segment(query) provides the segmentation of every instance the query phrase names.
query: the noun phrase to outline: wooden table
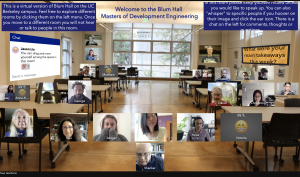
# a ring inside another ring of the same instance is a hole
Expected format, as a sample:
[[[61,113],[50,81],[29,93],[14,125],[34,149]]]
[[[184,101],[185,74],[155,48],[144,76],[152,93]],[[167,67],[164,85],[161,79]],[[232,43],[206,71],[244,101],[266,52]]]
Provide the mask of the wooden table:
[[[184,73],[182,72],[173,72],[176,74],[182,75]],[[180,81],[180,77],[179,79],[179,85],[177,86],[181,87]]]
[[[126,87],[128,90],[127,77],[127,73],[126,72],[124,73],[118,73],[118,77],[120,77],[119,83],[121,79],[122,78],[124,78],[126,83]],[[123,84],[123,88],[121,87],[119,88],[125,90],[124,86],[124,82],[122,80]],[[119,84],[119,85],[120,85],[121,84]]]
[[[39,104],[34,102],[34,99],[30,99],[30,101],[10,102],[0,102],[0,107],[3,108],[13,108],[32,109],[36,109],[38,119],[50,119],[50,114],[53,113],[76,113],[85,105],[83,104],[70,104],[66,103],[50,104]],[[67,143],[65,144],[61,141],[58,142],[58,147],[59,147],[58,151],[54,158],[53,158],[51,163],[55,165],[55,162],[58,158],[69,145]],[[40,144],[39,165],[39,171],[41,171],[41,146]],[[52,148],[50,142],[50,152],[52,156],[53,154]],[[35,93],[34,93],[30,95],[30,97],[34,97]],[[50,140],[50,132],[49,134],[49,142]],[[24,139],[24,143],[26,143],[26,139]],[[1,143],[0,145],[0,151],[1,149]],[[20,145],[19,143],[19,147],[20,149]],[[20,150],[19,153],[20,155]]]
[[[104,81],[109,82],[111,86],[111,94],[108,100],[109,103],[113,97],[113,85],[116,81],[117,85],[117,92],[121,90],[118,89],[118,85],[119,77],[104,77]]]
[[[194,78],[192,77],[194,76],[190,76],[182,75],[183,76],[179,76],[179,80],[180,78],[179,83],[181,80],[181,86],[183,89],[183,82],[186,80]],[[186,85],[185,84],[185,86],[186,86]],[[184,92],[183,91],[183,93],[184,93]]]
[[[196,88],[196,96],[195,96],[197,99],[196,107],[200,107],[199,108],[201,111],[201,106],[200,97],[201,95],[206,96],[208,96],[208,89],[206,88]]]
[[[272,117],[273,113],[300,113],[299,107],[254,107],[240,107],[226,106],[222,106],[222,110],[223,109],[231,113],[254,113],[252,112],[258,113],[262,113],[262,123],[269,123]],[[245,141],[244,143],[244,147],[242,148],[238,146],[237,147],[237,148],[250,162],[254,167],[255,165],[255,164],[253,160],[248,153],[249,145],[249,141]]]
[[[192,89],[189,89],[189,93],[187,93],[187,84],[189,84],[189,86],[193,87],[194,85],[195,91],[196,94],[196,86],[198,86],[202,84],[202,81],[190,81],[188,80],[184,83],[187,83],[184,85],[186,85],[184,93],[187,95],[185,96],[191,95],[193,98]]]

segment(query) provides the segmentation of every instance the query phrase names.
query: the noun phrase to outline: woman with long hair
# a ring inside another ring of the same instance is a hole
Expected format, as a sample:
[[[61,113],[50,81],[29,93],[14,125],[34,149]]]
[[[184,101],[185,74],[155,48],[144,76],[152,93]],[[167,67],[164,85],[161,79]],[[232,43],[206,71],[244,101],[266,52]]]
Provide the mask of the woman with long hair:
[[[152,141],[167,141],[167,137],[168,137],[167,133],[166,128],[162,127],[159,127],[158,122],[158,117],[157,113],[142,113],[141,116],[141,127],[143,135],[144,135],[143,140],[147,141],[151,140]]]
[[[253,102],[251,102],[249,106],[265,106],[265,102],[263,100],[262,96],[262,92],[259,90],[255,90],[253,93]]]
[[[22,109],[16,109],[12,115],[12,118],[10,127],[10,131],[5,133],[5,137],[33,137],[33,129],[32,122],[30,116],[27,111],[26,111]]]
[[[106,115],[102,120],[100,124],[101,129],[101,133],[93,137],[93,141],[128,141],[124,135],[118,134],[118,130],[117,121],[116,117],[113,115]]]
[[[85,138],[80,135],[79,129],[77,125],[75,123],[71,118],[65,118],[60,124],[58,131],[58,137],[59,141],[67,141],[65,140],[74,141],[88,141]]]

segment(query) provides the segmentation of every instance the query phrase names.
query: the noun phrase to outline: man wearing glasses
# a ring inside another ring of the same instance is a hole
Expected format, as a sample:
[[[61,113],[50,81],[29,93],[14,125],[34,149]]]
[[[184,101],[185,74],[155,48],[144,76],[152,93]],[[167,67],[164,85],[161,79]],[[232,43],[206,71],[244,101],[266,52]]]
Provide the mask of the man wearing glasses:
[[[213,87],[212,95],[214,102],[209,104],[209,106],[232,106],[231,104],[225,101],[222,101],[222,91],[219,87],[215,87],[214,89]]]
[[[202,118],[200,117],[198,117],[193,120],[193,128],[189,130],[187,137],[187,141],[211,141],[211,139],[207,130],[203,129],[204,125],[203,125],[204,123]]]
[[[164,171],[164,159],[160,157],[153,155],[151,155],[152,149],[153,148],[151,144],[149,143],[137,143],[136,146],[136,171]]]

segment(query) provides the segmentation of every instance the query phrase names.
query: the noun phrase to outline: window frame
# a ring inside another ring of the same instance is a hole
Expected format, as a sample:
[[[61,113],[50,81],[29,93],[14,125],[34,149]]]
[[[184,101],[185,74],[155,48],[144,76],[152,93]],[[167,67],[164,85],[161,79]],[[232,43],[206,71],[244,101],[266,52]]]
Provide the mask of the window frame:
[[[71,74],[72,76],[72,69],[71,71],[72,65],[72,51],[71,38],[62,36],[61,41],[62,41],[61,52],[61,73],[60,75],[62,79],[64,78],[68,78]],[[69,54],[69,64],[64,64],[64,52],[68,52]],[[63,70],[64,66],[68,66],[69,70],[69,72],[66,77],[63,77]],[[64,41],[67,41],[69,44],[69,50],[65,49],[64,48]]]

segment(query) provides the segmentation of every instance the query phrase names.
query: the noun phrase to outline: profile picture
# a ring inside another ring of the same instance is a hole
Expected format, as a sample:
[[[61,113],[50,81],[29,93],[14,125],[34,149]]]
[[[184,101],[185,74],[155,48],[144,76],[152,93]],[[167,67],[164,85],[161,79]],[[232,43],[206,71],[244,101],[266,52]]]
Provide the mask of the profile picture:
[[[199,46],[199,63],[221,63],[221,46],[213,45],[209,45],[205,46]]]
[[[83,77],[95,78],[96,76],[96,64],[80,64],[80,76]]]
[[[68,83],[68,103],[71,104],[90,104],[92,103],[91,92],[92,92],[91,89],[92,88],[91,84],[91,80],[69,80]]]
[[[168,141],[172,141],[172,136],[171,132],[172,126],[171,127],[172,121],[172,113],[136,113],[135,116],[135,128],[136,126],[135,133],[135,140],[138,141],[151,141],[149,142],[157,141],[161,141],[165,142]]]
[[[210,69],[203,69],[202,72],[203,73],[202,76],[203,79],[211,78],[212,76],[212,70]]]
[[[193,74],[192,72],[193,78],[200,79],[202,76],[202,70],[193,70]]]
[[[31,109],[5,109],[5,133],[4,137],[32,137],[34,136],[33,131],[33,110]]]
[[[13,85],[0,85],[0,101],[14,101],[14,89]]]
[[[277,83],[277,95],[299,95],[299,83],[291,82],[287,82],[283,83]]]
[[[212,95],[211,96],[211,98],[209,101],[209,105],[207,106],[236,106],[237,98],[237,83],[235,82],[209,82],[208,85],[208,94]]]
[[[242,106],[258,106],[271,107],[275,106],[274,89],[274,83],[243,83],[242,86]]]
[[[42,93],[41,97],[40,104],[52,104],[56,103],[54,92],[54,88],[53,83],[43,83]],[[37,84],[37,88],[38,88],[40,84],[38,82]]]
[[[136,143],[136,171],[164,171],[164,157],[165,147],[164,143]]]
[[[258,80],[274,80],[274,66],[258,66]]]
[[[118,65],[99,65],[99,76],[100,78],[107,77],[118,77]]]
[[[215,70],[215,80],[218,81],[224,81],[222,82],[230,81],[230,68],[228,67],[216,67]]]
[[[236,68],[236,80],[255,80],[255,75],[254,68],[250,67],[246,67],[248,68]]]
[[[215,117],[214,113],[197,113],[199,114],[191,113],[177,113],[177,141],[200,142],[199,141],[203,142],[214,141],[215,141]]]
[[[69,114],[57,113],[51,113],[50,116],[50,140],[53,141],[68,141],[87,142],[88,140],[88,114],[86,113],[73,113]]]
[[[92,45],[93,46],[101,46],[102,44],[102,35],[95,35],[89,34],[85,34],[85,45],[88,46]]]
[[[129,113],[94,113],[93,116],[93,140],[94,142],[101,141],[106,141],[117,142],[122,141],[126,142],[131,141],[131,114]]]
[[[86,60],[102,60],[102,48],[85,48],[85,56]]]

